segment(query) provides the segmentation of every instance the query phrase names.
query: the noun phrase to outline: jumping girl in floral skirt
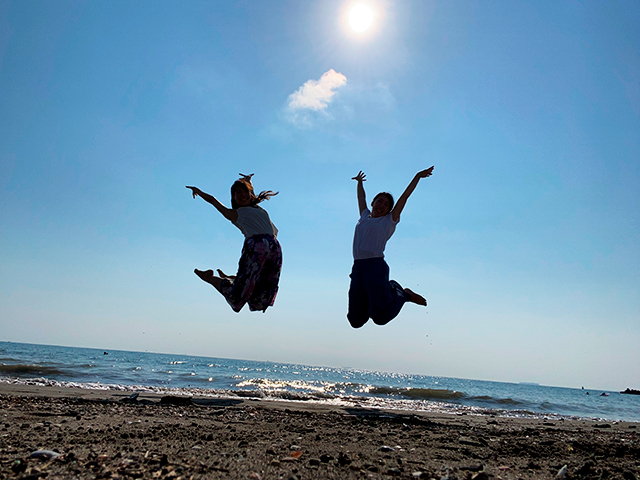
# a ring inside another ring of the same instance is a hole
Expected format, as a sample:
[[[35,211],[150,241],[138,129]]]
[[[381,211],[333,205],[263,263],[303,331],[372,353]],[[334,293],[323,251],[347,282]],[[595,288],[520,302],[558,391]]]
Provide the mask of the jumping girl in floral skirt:
[[[199,196],[212,205],[227,219],[240,229],[245,237],[244,244],[236,276],[227,276],[221,270],[217,270],[218,276],[211,270],[202,271],[197,269],[193,270],[202,280],[210,284],[220,292],[235,312],[239,312],[247,302],[251,311],[265,311],[269,306],[273,306],[277,292],[282,263],[281,247],[276,237],[278,231],[271,221],[267,212],[257,204],[278,194],[271,191],[263,191],[256,196],[251,181],[253,174],[247,175],[240,174],[241,178],[231,186],[231,210],[225,206],[214,197],[193,186],[187,186],[192,192],[193,198]]]

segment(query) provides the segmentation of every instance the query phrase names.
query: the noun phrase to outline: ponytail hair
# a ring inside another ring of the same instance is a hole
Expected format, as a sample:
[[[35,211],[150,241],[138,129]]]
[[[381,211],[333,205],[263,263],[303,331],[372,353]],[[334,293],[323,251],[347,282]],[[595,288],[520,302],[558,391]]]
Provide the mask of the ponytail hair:
[[[232,208],[236,209],[241,207],[236,202],[234,197],[235,193],[238,189],[243,189],[248,192],[250,199],[250,206],[255,206],[265,200],[268,200],[280,192],[274,192],[270,190],[266,191],[261,191],[256,197],[251,180],[251,179],[254,174],[246,175],[240,173],[241,178],[234,182],[231,188],[231,200]]]

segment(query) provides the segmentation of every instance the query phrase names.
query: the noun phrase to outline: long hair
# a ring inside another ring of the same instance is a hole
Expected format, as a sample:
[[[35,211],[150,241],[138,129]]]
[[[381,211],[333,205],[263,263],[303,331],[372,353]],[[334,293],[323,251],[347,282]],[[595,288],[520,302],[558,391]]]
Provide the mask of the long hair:
[[[246,175],[240,173],[241,178],[235,181],[231,187],[231,204],[233,209],[241,208],[234,199],[235,193],[239,188],[244,190],[250,195],[250,206],[255,206],[265,200],[269,200],[273,196],[277,195],[280,192],[274,192],[270,190],[266,191],[262,191],[257,195],[255,195],[251,179],[254,174]]]

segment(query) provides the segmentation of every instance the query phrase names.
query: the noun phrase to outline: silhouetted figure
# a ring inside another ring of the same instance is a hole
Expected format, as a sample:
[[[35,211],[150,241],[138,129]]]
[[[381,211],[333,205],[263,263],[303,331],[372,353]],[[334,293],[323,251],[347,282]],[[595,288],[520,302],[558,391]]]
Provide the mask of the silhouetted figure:
[[[349,308],[347,317],[352,327],[359,328],[365,324],[370,317],[377,325],[385,325],[398,315],[405,302],[412,302],[426,307],[427,302],[423,297],[406,288],[402,288],[398,282],[389,279],[389,268],[384,259],[384,251],[387,242],[393,234],[400,219],[400,215],[408,199],[418,184],[420,179],[432,176],[433,166],[425,170],[418,172],[395,204],[392,195],[386,192],[377,193],[371,204],[371,210],[368,209],[363,183],[367,178],[361,170],[353,180],[357,180],[357,194],[360,217],[355,230],[353,245],[354,264],[352,268],[349,295]]]
[[[224,297],[234,311],[239,312],[247,302],[251,311],[265,311],[269,306],[273,306],[277,292],[282,263],[281,246],[276,238],[278,231],[271,221],[267,211],[257,205],[277,194],[277,192],[263,191],[256,196],[251,181],[253,174],[247,175],[240,174],[241,178],[231,186],[231,202],[232,208],[228,208],[212,196],[193,186],[187,186],[192,192],[193,198],[199,196],[212,205],[228,220],[241,230],[245,238],[236,276],[225,275],[220,269],[216,270],[219,276],[215,276],[212,270],[202,271],[197,269],[193,270],[201,279],[215,287]]]

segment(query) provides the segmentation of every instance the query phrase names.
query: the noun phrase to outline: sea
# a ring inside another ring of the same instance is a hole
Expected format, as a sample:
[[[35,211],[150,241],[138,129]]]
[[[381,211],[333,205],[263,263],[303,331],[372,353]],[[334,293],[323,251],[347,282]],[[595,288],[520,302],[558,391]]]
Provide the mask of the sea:
[[[139,352],[4,342],[0,342],[0,383],[22,384],[130,392],[150,392],[169,395],[205,396],[220,398],[250,398],[296,402],[312,402],[339,406],[440,413],[549,419],[592,419],[602,421],[627,421],[640,422],[640,395],[622,394],[618,392],[557,387],[526,383],[510,383],[318,366],[157,353]]]

